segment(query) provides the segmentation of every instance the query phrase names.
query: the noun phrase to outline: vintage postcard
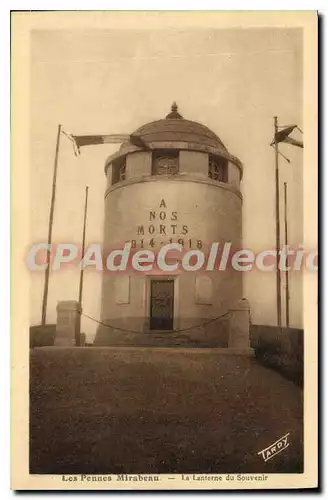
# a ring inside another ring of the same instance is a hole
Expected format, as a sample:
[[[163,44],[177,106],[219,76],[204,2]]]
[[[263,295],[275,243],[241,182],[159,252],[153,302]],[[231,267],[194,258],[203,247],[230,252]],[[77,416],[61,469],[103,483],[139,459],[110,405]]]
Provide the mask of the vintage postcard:
[[[317,396],[317,253],[317,126],[317,12],[169,12],[53,11],[49,12],[12,12],[12,488],[18,490],[220,490],[311,488],[318,487]]]

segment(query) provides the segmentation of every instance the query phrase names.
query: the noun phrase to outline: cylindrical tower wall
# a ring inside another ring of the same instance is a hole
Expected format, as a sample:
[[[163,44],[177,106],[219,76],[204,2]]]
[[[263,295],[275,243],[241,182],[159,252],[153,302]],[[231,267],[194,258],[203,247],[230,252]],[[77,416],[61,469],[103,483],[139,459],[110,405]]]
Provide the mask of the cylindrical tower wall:
[[[231,242],[232,248],[239,249],[241,244],[241,212],[242,202],[240,194],[229,186],[207,179],[202,179],[182,174],[171,179],[161,176],[145,177],[141,180],[127,180],[121,185],[112,186],[106,193],[105,206],[105,224],[104,247],[107,251],[123,248],[125,242],[131,242],[134,250],[151,249],[156,254],[164,245],[172,242],[183,244],[184,250],[201,249],[207,257],[213,242],[219,242],[221,250],[223,242]],[[123,272],[104,272],[101,317],[102,321],[126,330],[122,331],[106,328],[102,333],[102,343],[132,343],[143,344],[154,343],[149,331],[149,277],[163,274],[155,269],[151,272],[138,272],[131,270]],[[168,274],[175,280],[174,330],[178,330],[200,325],[226,312],[232,304],[242,296],[241,273],[230,269],[228,265],[226,270],[188,272],[179,270]],[[205,304],[197,295],[197,288],[202,287],[200,277],[206,275],[212,292]],[[213,339],[216,331],[218,345],[224,343],[218,330],[218,322],[208,326],[205,337]],[[199,339],[204,333],[204,328],[197,328],[196,331],[186,331],[183,336]],[[120,288],[128,287],[128,295],[125,303],[120,303],[117,299]]]

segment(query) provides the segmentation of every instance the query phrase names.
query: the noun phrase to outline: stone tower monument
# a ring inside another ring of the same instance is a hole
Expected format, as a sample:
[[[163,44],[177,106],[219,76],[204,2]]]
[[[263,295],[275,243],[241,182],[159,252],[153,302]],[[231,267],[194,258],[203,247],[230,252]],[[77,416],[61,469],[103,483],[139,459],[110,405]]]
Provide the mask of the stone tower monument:
[[[242,228],[242,197],[240,191],[242,164],[235,156],[231,155],[217,135],[204,125],[182,117],[175,102],[166,118],[145,124],[130,136],[136,139],[123,143],[117,152],[107,159],[105,166],[107,181],[105,204],[104,248],[108,251],[122,248],[129,241],[133,251],[151,249],[156,253],[167,243],[179,243],[185,250],[200,249],[207,255],[213,242],[230,242],[233,249],[241,248]],[[224,315],[242,298],[242,273],[232,269],[228,266],[225,271],[212,271],[186,272],[180,269],[164,273],[157,270],[138,272],[131,268],[124,271],[104,272],[102,290],[101,321],[94,345],[178,345],[227,346],[229,331]]]

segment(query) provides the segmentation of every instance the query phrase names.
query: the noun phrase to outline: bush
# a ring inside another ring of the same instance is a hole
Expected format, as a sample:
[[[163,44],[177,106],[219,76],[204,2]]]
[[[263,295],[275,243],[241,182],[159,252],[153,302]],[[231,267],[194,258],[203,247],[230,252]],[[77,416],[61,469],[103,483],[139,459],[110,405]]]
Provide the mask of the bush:
[[[291,328],[282,328],[267,326],[253,325],[251,331],[251,344],[255,351],[256,358],[264,365],[274,369],[290,380],[301,386],[303,385],[303,330]]]
[[[30,348],[46,346],[53,346],[55,337],[56,329],[56,324],[49,324],[47,325],[38,325],[30,327]]]

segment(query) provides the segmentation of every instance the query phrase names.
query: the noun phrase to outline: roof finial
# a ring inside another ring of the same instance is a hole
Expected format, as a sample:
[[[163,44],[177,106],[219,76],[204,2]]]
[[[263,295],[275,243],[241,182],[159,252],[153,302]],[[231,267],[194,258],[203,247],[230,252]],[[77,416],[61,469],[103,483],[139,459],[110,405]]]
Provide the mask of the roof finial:
[[[183,117],[178,112],[178,106],[176,102],[174,101],[172,104],[171,108],[171,112],[166,116],[166,119],[182,119]]]

